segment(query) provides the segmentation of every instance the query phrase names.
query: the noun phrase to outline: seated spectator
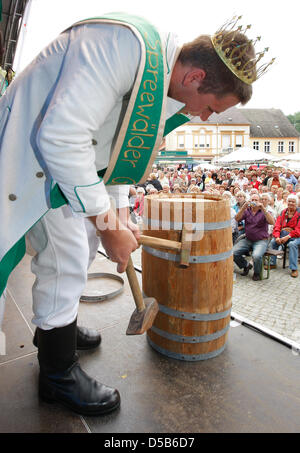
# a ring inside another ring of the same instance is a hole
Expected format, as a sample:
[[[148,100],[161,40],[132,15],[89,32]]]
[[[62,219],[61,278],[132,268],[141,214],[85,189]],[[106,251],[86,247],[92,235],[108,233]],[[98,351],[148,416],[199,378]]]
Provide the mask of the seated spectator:
[[[231,220],[232,234],[232,238],[233,244],[234,244],[238,236],[238,223],[235,218],[236,212],[233,208],[232,205],[232,197],[230,192],[229,191],[225,191],[223,194],[223,198],[228,199],[228,200],[230,203]]]
[[[261,183],[260,184],[260,180],[259,182],[257,178],[257,173],[253,173],[251,179],[250,183],[252,187],[258,190]]]
[[[164,183],[166,184],[162,184],[162,193],[168,194],[169,192],[170,194],[170,187],[168,183]]]
[[[155,187],[151,184],[147,184],[145,190],[146,188],[146,195],[149,195],[150,194],[150,190],[154,189]]]
[[[254,188],[250,188],[249,193],[250,199],[252,195],[255,194],[259,194],[259,193],[258,189]]]
[[[287,190],[283,190],[282,193],[282,198],[278,197],[276,197],[277,213],[278,215],[281,214],[282,211],[287,208],[287,197],[290,195],[288,191]],[[277,199],[279,198],[279,200]]]
[[[164,172],[160,170],[158,172],[158,180],[162,187],[163,187],[164,184],[168,184],[169,187],[169,178],[167,176],[167,172]]]
[[[296,186],[298,182],[297,179],[290,169],[287,169],[286,171],[285,178],[288,184],[292,184],[293,186],[293,191],[295,190],[295,186]]]
[[[189,185],[187,189],[187,193],[189,193],[192,187],[196,186],[196,178],[194,177],[190,179],[190,181]]]
[[[179,184],[174,184],[173,191],[173,193],[177,194],[181,194],[182,192],[182,191]]]
[[[205,179],[205,184],[208,184],[216,182],[212,179],[212,173],[208,171],[207,174],[206,178]]]
[[[295,194],[294,187],[294,185],[290,183],[287,183],[286,188],[287,191],[291,194]]]
[[[269,190],[266,185],[261,184],[260,187],[261,193],[269,193]]]
[[[280,186],[277,190],[277,192],[278,193],[274,194],[277,201],[282,201],[283,199],[283,190],[285,190],[281,187]]]
[[[145,193],[143,188],[142,187],[138,187],[136,190],[137,195],[133,209],[133,211],[137,218],[141,218],[143,216],[144,208],[144,195]]]
[[[171,189],[174,189],[174,185],[176,184],[178,184],[182,181],[181,180],[178,174],[178,171],[174,171],[171,177],[169,183],[170,181],[170,185]]]
[[[244,219],[245,223],[245,238],[242,239],[235,243],[233,250],[234,261],[239,268],[243,269],[242,275],[246,277],[253,266],[247,262],[243,255],[247,254],[251,250],[253,251],[252,256],[254,267],[254,273],[252,279],[257,282],[260,278],[260,272],[262,264],[262,258],[267,249],[268,243],[268,225],[274,225],[275,222],[273,217],[266,210],[261,202],[258,194],[252,194],[250,202],[245,202],[240,211],[236,214],[235,218],[238,222]]]
[[[246,194],[246,198],[248,202],[250,198],[249,193],[248,187],[248,183],[245,183],[242,188],[241,190]]]
[[[275,185],[284,189],[286,188],[286,183],[287,185],[286,179],[279,176],[280,175],[280,171],[278,170],[274,170],[272,176],[268,179],[267,184],[268,189],[271,190],[271,188],[274,184]]]
[[[222,182],[225,182],[226,180],[228,188],[230,188],[233,183],[234,179],[233,176],[230,171],[227,171],[226,173],[225,180]]]
[[[240,170],[238,176],[235,181],[236,182],[238,183],[241,190],[245,188],[244,187],[245,184],[248,185],[248,178],[246,177],[245,176],[244,170]]]
[[[246,195],[244,192],[240,191],[239,191],[236,196],[237,203],[233,206],[233,208],[237,214],[246,201]],[[238,232],[237,237],[238,237],[245,233],[245,222],[243,221],[239,221],[238,224]]]
[[[240,190],[239,186],[233,186],[233,195],[235,198],[235,200],[237,195],[240,191]],[[237,200],[236,201],[237,203]]]
[[[263,185],[263,183],[266,178],[266,173],[265,172],[261,172],[261,173],[258,179],[259,179],[259,180]]]
[[[147,179],[146,184],[150,184],[156,188],[158,192],[162,190],[162,187],[158,179],[157,178],[155,173],[151,173],[148,180]]]
[[[279,212],[277,204],[277,201],[274,194],[270,193],[268,193],[270,199],[269,204],[269,205],[272,209],[274,212],[274,216],[275,222],[277,218],[279,214],[280,216],[281,210]]]
[[[217,173],[212,173],[212,179],[215,184],[217,183],[218,176]]]
[[[219,189],[219,194],[222,195],[223,195],[223,194],[225,191],[225,187],[223,184],[219,186],[218,191]]]
[[[236,204],[235,201],[234,197],[232,197],[232,195],[230,191],[224,191],[222,196],[224,196],[222,197],[228,199],[230,203],[230,207],[232,207]]]
[[[273,238],[270,244],[270,248],[277,250],[284,245],[287,245],[289,252],[289,269],[290,267],[292,277],[298,277],[298,246],[300,243],[300,214],[297,210],[297,202],[298,200],[296,195],[289,195],[287,199],[288,203],[288,207],[282,211],[281,215],[277,218],[273,233]],[[276,256],[272,256],[270,260],[270,268],[272,269],[276,268]]]
[[[298,182],[295,186],[295,191],[297,195],[300,191],[300,185]]]
[[[201,193],[201,191],[200,187],[199,187],[196,185],[191,188],[189,193]]]
[[[261,195],[261,201],[264,207],[272,216],[274,220],[274,224],[275,222],[277,217],[276,214],[275,209],[272,208],[270,204],[271,202],[271,195],[267,193],[265,193]],[[269,236],[271,236],[273,231],[274,225],[269,224],[268,229]]]

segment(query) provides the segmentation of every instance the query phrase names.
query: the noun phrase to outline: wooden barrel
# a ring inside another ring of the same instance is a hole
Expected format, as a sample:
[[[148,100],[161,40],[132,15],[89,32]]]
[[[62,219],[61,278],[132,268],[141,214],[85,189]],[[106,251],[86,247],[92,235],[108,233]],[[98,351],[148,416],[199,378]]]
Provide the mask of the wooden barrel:
[[[145,196],[144,221],[144,235],[177,241],[181,240],[182,224],[193,227],[192,244],[189,265],[185,270],[179,267],[180,254],[175,251],[168,251],[153,247],[143,246],[142,255],[142,270],[143,292],[146,297],[153,297],[159,302],[159,312],[152,327],[147,333],[147,340],[153,348],[164,355],[180,360],[191,361],[204,360],[218,356],[225,348],[230,322],[233,282],[232,235],[230,207],[229,201],[209,194],[172,194]]]

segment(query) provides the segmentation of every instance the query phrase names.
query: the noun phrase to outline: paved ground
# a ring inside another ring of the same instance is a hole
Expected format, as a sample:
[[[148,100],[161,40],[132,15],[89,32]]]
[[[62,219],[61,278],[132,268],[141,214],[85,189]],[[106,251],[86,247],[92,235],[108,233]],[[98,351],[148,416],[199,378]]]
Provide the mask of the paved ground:
[[[124,274],[124,292],[113,299],[99,303],[81,303],[79,307],[78,324],[99,330],[102,337],[101,347],[93,351],[79,351],[80,362],[84,370],[100,381],[119,389],[122,400],[121,409],[104,417],[85,417],[79,416],[55,404],[50,405],[39,400],[37,393],[38,372],[37,350],[32,343],[34,328],[31,322],[32,314],[31,288],[34,280],[30,270],[30,259],[27,255],[10,277],[7,290],[8,295],[3,326],[6,342],[6,351],[0,355],[0,433],[23,433],[101,433],[108,439],[112,439],[110,433],[151,433],[152,438],[158,433],[249,432],[300,432],[300,401],[297,397],[300,393],[300,356],[285,346],[264,335],[232,320],[225,350],[214,359],[188,362],[169,358],[157,352],[148,344],[147,336],[127,336],[126,331],[134,306],[130,289]],[[292,339],[296,337],[299,324],[299,302],[297,292],[299,280],[290,278],[288,269],[273,271],[270,279],[254,283],[250,277],[237,276],[234,284],[233,309],[236,313]],[[116,265],[99,254],[89,272],[107,272],[116,274]],[[140,250],[133,255],[136,266],[140,266]],[[97,287],[98,294],[101,289],[101,282]],[[107,291],[109,284],[105,284],[103,290]],[[140,283],[141,274],[137,273]]]

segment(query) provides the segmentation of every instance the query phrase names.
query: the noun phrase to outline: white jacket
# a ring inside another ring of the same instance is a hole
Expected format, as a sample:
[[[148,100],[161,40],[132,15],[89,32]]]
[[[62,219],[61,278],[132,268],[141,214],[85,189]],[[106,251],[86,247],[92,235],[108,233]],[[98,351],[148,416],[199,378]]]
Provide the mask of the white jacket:
[[[132,89],[140,57],[140,45],[134,34],[125,26],[106,24],[86,24],[74,27],[63,33],[39,54],[36,58],[12,83],[0,101],[0,210],[1,226],[0,261],[5,254],[51,206],[49,199],[51,184],[57,183],[67,198],[74,212],[82,216],[93,216],[107,211],[110,206],[109,193],[117,199],[117,207],[128,206],[128,186],[104,186],[96,172],[107,167],[124,111],[124,96]],[[166,37],[168,67],[172,67],[178,46],[173,35]],[[167,107],[167,118],[181,109],[183,104],[168,98]]]

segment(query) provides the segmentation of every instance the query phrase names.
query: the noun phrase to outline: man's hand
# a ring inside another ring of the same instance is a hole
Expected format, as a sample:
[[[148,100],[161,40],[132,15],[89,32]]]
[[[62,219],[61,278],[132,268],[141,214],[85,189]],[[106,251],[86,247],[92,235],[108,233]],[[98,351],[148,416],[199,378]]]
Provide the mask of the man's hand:
[[[127,227],[132,233],[136,239],[138,241],[140,237],[140,230],[137,224],[133,223],[130,217],[129,209],[126,207],[124,208],[118,209],[118,216],[123,225]]]
[[[292,238],[288,235],[281,238],[281,244],[283,244],[287,243],[289,239],[290,239]]]
[[[123,224],[113,210],[111,210],[106,213],[98,216],[91,219],[96,226],[97,230],[97,234],[101,239],[102,244],[107,254],[112,261],[118,263],[117,270],[120,273],[125,272],[130,255],[130,254],[138,248],[138,244],[134,234],[128,227]]]
[[[235,220],[239,222],[242,218],[245,210],[250,206],[250,202],[246,201],[245,202],[242,206],[240,210],[238,212],[235,217]]]
[[[264,206],[261,202],[258,202],[257,205],[257,207],[265,213],[266,213],[266,210]]]

